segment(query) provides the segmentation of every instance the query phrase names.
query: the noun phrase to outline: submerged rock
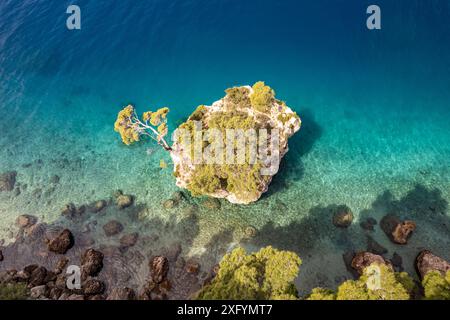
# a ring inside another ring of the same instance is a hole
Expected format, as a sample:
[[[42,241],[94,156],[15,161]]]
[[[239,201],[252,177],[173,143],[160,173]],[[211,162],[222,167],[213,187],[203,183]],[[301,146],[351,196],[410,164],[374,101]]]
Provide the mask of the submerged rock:
[[[83,254],[81,258],[81,266],[82,274],[85,276],[95,276],[102,270],[103,266],[103,260],[104,256],[102,252],[91,249],[93,248],[86,250]]]
[[[257,201],[268,188],[273,176],[278,172],[281,158],[288,152],[288,139],[300,129],[301,119],[285,103],[275,98],[275,92],[262,82],[257,82],[252,87],[248,86],[236,87],[226,90],[226,96],[209,106],[201,105],[191,114],[187,121],[179,126],[174,133],[176,138],[170,152],[174,165],[174,172],[177,186],[188,190],[195,195],[206,195],[216,198],[224,198],[233,203],[246,204]],[[244,157],[241,163],[239,154],[246,151],[236,150],[234,141],[225,138],[228,129],[236,130],[235,133],[244,132],[251,141],[255,156]],[[195,144],[193,138],[208,134],[208,143],[202,146],[202,153],[214,155],[211,163],[193,161],[191,146]],[[227,143],[233,143],[232,155],[228,154],[226,162],[221,160],[225,154],[219,154],[220,150],[227,150]],[[278,132],[278,144],[272,143],[276,138]],[[224,148],[216,147],[219,145],[225,146]],[[220,162],[220,166],[215,165]]]
[[[342,228],[346,228],[350,226],[353,220],[353,214],[351,210],[348,206],[342,205],[337,207],[334,213],[333,218],[333,224],[337,227]]]
[[[54,252],[60,254],[65,254],[74,244],[74,239],[72,234],[69,229],[64,229],[58,236],[52,239],[47,241],[47,246],[49,251]]]
[[[214,198],[206,198],[202,203],[203,206],[209,209],[214,210],[220,209],[221,205],[220,201],[218,199]]]
[[[163,202],[163,207],[166,209],[171,209],[175,207],[176,207],[177,203],[174,199],[168,199]]]
[[[111,220],[103,226],[103,229],[105,233],[108,237],[116,235],[123,231],[123,225],[119,222],[116,220]]]
[[[368,251],[377,255],[382,255],[387,253],[389,251],[371,237],[369,235],[367,238],[367,251]]]
[[[416,226],[415,222],[408,220],[402,221],[397,217],[393,215],[386,215],[381,219],[380,225],[382,229],[386,234],[392,242],[399,244],[406,244],[413,231],[415,230]]]
[[[395,251],[391,259],[390,260],[392,264],[396,269],[398,271],[403,271],[403,260],[401,256],[397,253]]]
[[[361,228],[368,231],[374,231],[374,227],[377,223],[377,222],[374,218],[370,218],[370,217],[360,223]]]
[[[197,262],[192,260],[188,260],[190,261],[187,261],[185,267],[185,271],[190,274],[196,275],[199,273],[200,269],[200,264]]]
[[[131,247],[135,245],[139,237],[139,234],[137,233],[130,233],[132,234],[127,234],[121,237],[120,240],[120,244],[124,247]]]
[[[38,286],[42,285],[46,283],[47,272],[46,268],[42,267],[37,267],[31,272],[29,280],[29,286],[32,287]]]
[[[63,271],[67,265],[69,261],[70,260],[66,257],[61,257],[56,264],[54,271],[55,274],[59,274],[63,272]]]
[[[95,295],[102,294],[105,290],[105,286],[103,282],[99,280],[95,279],[90,279],[85,282],[83,286],[83,293],[86,295]]]
[[[257,229],[255,227],[251,226],[247,226],[244,231],[244,236],[246,239],[250,239],[256,237],[257,233]]]
[[[169,268],[169,262],[167,258],[162,256],[156,256],[150,261],[150,265],[149,265],[151,273],[152,279],[155,283],[160,283],[166,278]]]
[[[97,213],[101,211],[107,206],[107,202],[104,200],[99,200],[93,203],[89,206],[90,211],[94,213]]]
[[[433,254],[430,250],[424,250],[419,253],[416,259],[416,268],[419,274],[422,279],[428,272],[433,271],[437,271],[441,273],[444,277],[446,273],[450,268],[450,263],[442,258]]]
[[[20,215],[16,220],[16,225],[20,228],[27,228],[33,225],[37,222],[37,218],[35,216],[29,215]]]
[[[135,300],[136,296],[134,290],[127,287],[122,287],[118,288],[113,288],[108,296],[106,300]]]
[[[128,207],[132,205],[133,203],[133,196],[129,195],[121,194],[117,196],[116,200],[116,204],[119,209],[123,209]]]
[[[77,214],[77,210],[76,206],[72,203],[69,203],[64,206],[65,207],[61,210],[61,214],[67,218],[71,219]]]
[[[176,191],[172,194],[171,199],[172,199],[178,203],[178,202],[182,201],[185,197],[183,193],[184,192],[178,191]]]
[[[2,174],[0,174],[0,192],[8,191],[12,191],[16,182],[17,171],[10,171],[10,172],[6,172]]]
[[[30,297],[34,299],[44,298],[46,297],[47,289],[46,285],[39,285],[41,286],[37,286],[30,289]]]

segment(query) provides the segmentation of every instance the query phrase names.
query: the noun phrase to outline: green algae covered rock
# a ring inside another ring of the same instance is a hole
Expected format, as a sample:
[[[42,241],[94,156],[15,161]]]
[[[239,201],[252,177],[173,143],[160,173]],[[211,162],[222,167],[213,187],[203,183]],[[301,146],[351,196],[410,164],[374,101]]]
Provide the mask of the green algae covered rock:
[[[190,116],[187,121],[180,125],[174,133],[174,143],[170,152],[174,165],[174,172],[177,186],[187,189],[195,196],[205,195],[217,198],[224,198],[233,203],[247,204],[258,200],[263,193],[267,191],[272,178],[278,172],[280,159],[288,152],[288,139],[300,129],[301,120],[285,103],[275,98],[275,92],[261,81],[252,86],[244,86],[227,89],[225,97],[215,102],[210,106],[200,105]]]
[[[295,253],[287,251],[280,251],[269,246],[262,249],[258,252],[247,255],[244,249],[238,248],[224,256],[219,266],[218,272],[215,278],[198,293],[196,298],[204,300],[224,300],[228,299],[235,300],[258,300],[277,299],[288,300],[297,298],[297,292],[293,282],[297,275],[301,264],[301,260]]]

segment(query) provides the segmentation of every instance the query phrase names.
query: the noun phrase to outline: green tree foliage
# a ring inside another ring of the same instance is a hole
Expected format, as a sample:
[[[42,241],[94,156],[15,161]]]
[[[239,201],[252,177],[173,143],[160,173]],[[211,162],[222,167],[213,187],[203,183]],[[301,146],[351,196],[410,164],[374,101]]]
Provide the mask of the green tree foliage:
[[[383,264],[374,263],[366,268],[358,280],[349,280],[344,282],[339,286],[336,295],[330,290],[319,288],[313,289],[312,293],[306,298],[309,300],[328,300],[332,299],[341,300],[409,300],[415,288],[414,280],[405,272],[394,272],[390,267]]]
[[[254,109],[260,112],[267,113],[272,105],[275,95],[275,91],[268,86],[266,86],[264,82],[260,81],[256,83],[252,86],[253,92],[250,96],[251,104]]]
[[[238,248],[224,256],[220,264],[218,273],[211,283],[203,288],[197,295],[197,299],[208,300],[223,300],[227,299],[236,300],[241,299],[245,300],[274,299],[296,299],[297,293],[293,282],[297,275],[301,264],[301,260],[295,253],[287,251],[280,251],[269,246],[261,249],[259,252],[247,255],[244,249]]]
[[[307,300],[334,300],[336,299],[336,295],[334,291],[329,289],[321,288],[314,288],[311,293],[306,299]]]
[[[172,150],[164,138],[168,134],[167,119],[167,115],[170,110],[166,107],[161,108],[154,112],[150,111],[143,112],[142,120],[138,117],[133,105],[128,105],[119,112],[114,125],[114,130],[120,134],[123,144],[130,145],[140,140],[141,136],[147,136],[156,141],[166,150]]]
[[[450,269],[445,276],[438,271],[431,271],[427,273],[422,281],[422,284],[424,289],[424,293],[425,299],[434,300],[450,300]]]

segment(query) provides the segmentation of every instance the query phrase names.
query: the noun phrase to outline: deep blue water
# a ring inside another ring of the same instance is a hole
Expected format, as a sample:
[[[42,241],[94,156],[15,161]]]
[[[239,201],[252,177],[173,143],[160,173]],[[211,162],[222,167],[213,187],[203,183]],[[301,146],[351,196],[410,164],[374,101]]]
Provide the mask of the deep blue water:
[[[414,214],[420,215],[410,200],[428,204],[440,201],[442,214],[448,218],[450,195],[450,2],[446,0],[370,1],[361,0],[271,1],[214,0],[202,1],[147,0],[23,1],[1,0],[0,5],[0,171],[19,169],[19,180],[30,185],[30,189],[41,188],[46,178],[56,171],[62,178],[60,193],[47,201],[33,201],[27,192],[17,199],[3,199],[2,210],[12,218],[4,220],[0,233],[4,231],[19,207],[52,218],[64,203],[104,196],[116,188],[124,188],[146,204],[169,197],[174,188],[171,173],[155,173],[159,162],[147,160],[144,147],[124,148],[112,128],[117,113],[124,104],[133,103],[139,111],[168,105],[171,109],[170,124],[172,129],[199,104],[209,104],[223,96],[223,90],[231,86],[251,84],[262,79],[276,90],[278,96],[303,118],[303,127],[290,144],[290,151],[269,193],[258,204],[248,207],[227,206],[212,218],[204,218],[213,226],[231,220],[263,228],[266,223],[285,225],[313,216],[328,222],[320,208],[343,203],[350,206],[357,216],[369,210],[372,215],[385,214],[377,203],[388,191]],[[448,254],[445,248],[449,242],[449,228],[433,235],[431,223],[404,256],[413,257],[420,246],[434,245],[435,250]],[[369,31],[366,27],[366,9],[372,3],[381,7],[382,30]],[[66,30],[66,7],[76,3],[81,9],[81,30]],[[44,173],[20,168],[24,164],[39,159],[44,159]],[[62,156],[80,164],[77,170],[56,166]],[[318,250],[339,260],[342,253],[323,245]],[[338,248],[345,247],[347,242],[331,238]],[[309,250],[296,243],[290,244],[301,253]],[[276,207],[281,201],[283,210]]]

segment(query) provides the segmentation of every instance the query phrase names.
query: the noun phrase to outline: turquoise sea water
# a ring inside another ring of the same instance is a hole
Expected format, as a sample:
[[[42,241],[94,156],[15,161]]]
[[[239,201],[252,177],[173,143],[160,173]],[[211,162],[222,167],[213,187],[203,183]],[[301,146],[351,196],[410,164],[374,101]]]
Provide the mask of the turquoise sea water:
[[[413,273],[413,259],[420,249],[429,248],[446,258],[450,258],[450,129],[450,1],[376,1],[382,11],[382,30],[369,31],[365,25],[368,1],[236,1],[157,1],[8,1],[0,1],[0,172],[17,170],[21,194],[0,193],[0,239],[11,241],[15,218],[22,213],[34,214],[44,221],[58,221],[63,204],[73,202],[78,205],[109,197],[116,188],[135,196],[140,219],[134,224],[113,210],[108,214],[120,218],[129,230],[137,229],[142,233],[168,233],[159,240],[162,246],[177,238],[183,241],[183,254],[204,257],[204,267],[214,264],[229,247],[241,243],[251,249],[268,244],[297,251],[304,260],[298,282],[301,292],[318,285],[335,286],[337,282],[349,276],[342,261],[344,251],[366,249],[366,235],[358,224],[366,217],[374,217],[379,221],[384,214],[393,212],[418,222],[418,228],[407,246],[393,246],[379,228],[370,235],[389,250],[388,258],[395,252],[402,254],[405,269]],[[254,205],[238,206],[223,202],[219,210],[209,210],[201,205],[201,199],[190,198],[177,208],[166,210],[160,204],[177,190],[170,170],[159,170],[159,161],[170,157],[151,143],[129,147],[123,146],[113,128],[115,117],[122,106],[132,102],[139,111],[168,105],[171,109],[169,126],[173,129],[200,104],[210,104],[224,95],[223,90],[231,86],[251,84],[262,79],[277,91],[277,95],[301,116],[304,126],[289,142],[290,149],[267,194]],[[347,230],[337,230],[331,224],[330,211],[339,204],[347,204],[355,214],[355,223]],[[82,15],[81,30],[67,31],[65,10],[70,3],[80,5]],[[175,225],[190,210],[195,210],[199,224],[183,234]],[[258,234],[253,240],[241,241],[243,231],[249,225],[258,228]],[[152,221],[157,218],[166,221],[171,230],[162,232]],[[55,174],[61,178],[56,186],[48,181]]]

